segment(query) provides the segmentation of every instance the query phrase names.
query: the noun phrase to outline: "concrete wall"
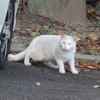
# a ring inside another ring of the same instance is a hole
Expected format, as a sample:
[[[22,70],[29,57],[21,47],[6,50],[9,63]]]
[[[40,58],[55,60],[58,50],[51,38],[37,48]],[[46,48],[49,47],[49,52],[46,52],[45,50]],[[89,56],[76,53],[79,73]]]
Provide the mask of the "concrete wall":
[[[65,22],[76,22],[80,23],[85,21],[86,19],[86,11],[85,0],[28,0],[28,2],[30,10],[31,11],[35,12],[41,15],[47,16],[53,19]]]

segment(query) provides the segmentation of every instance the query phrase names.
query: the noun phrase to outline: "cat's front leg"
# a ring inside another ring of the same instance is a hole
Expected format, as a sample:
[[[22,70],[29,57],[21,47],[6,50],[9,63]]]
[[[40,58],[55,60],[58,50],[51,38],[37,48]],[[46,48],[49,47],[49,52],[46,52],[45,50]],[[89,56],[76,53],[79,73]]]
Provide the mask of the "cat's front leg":
[[[65,70],[63,61],[59,59],[56,59],[56,62],[59,68],[59,73],[64,74],[65,74]]]
[[[78,74],[78,71],[75,67],[75,59],[73,57],[72,59],[68,61],[69,65],[71,69],[71,72],[74,74]]]

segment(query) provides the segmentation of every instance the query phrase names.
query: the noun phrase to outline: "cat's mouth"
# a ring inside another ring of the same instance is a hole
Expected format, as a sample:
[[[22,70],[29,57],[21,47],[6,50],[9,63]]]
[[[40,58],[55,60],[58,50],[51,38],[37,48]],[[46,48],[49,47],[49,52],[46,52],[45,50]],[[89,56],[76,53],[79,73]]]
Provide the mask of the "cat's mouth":
[[[69,51],[69,49],[62,48],[63,51]]]

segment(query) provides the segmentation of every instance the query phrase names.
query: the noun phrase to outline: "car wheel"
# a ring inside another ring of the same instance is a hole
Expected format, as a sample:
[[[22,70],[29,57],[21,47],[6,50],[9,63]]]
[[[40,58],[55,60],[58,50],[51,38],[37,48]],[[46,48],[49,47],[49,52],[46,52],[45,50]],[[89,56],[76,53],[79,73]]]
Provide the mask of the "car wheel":
[[[7,57],[9,52],[11,41],[13,29],[14,20],[14,16],[15,4],[15,0],[10,0],[10,1],[7,13],[6,15],[4,24],[0,35],[0,70],[3,69],[6,63]]]

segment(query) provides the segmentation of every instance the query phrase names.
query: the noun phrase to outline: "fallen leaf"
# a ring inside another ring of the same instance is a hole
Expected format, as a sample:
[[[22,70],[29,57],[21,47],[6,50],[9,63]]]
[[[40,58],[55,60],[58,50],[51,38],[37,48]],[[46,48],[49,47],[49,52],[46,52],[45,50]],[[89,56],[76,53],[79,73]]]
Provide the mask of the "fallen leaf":
[[[95,27],[92,27],[92,30],[95,30]]]
[[[79,37],[75,40],[80,41],[81,39]]]
[[[91,34],[90,33],[89,38],[93,40],[98,40],[97,36],[93,34]]]
[[[41,85],[40,82],[36,82],[35,85],[40,86]]]
[[[96,10],[94,8],[88,8],[87,13],[92,13]]]
[[[92,87],[96,88],[100,88],[100,86],[99,85],[95,85]]]
[[[98,65],[97,69],[100,70],[100,65]]]
[[[34,37],[31,39],[34,40],[36,38]]]
[[[87,68],[91,69],[95,69],[96,67],[91,66],[87,66]]]
[[[48,32],[49,28],[49,27],[45,25],[43,26],[45,31],[46,29]]]
[[[11,54],[18,54],[14,51],[11,51]]]
[[[47,72],[49,72],[53,70],[51,69],[45,69],[42,71]]]
[[[92,71],[89,69],[84,69],[85,73],[86,72]]]
[[[61,32],[57,32],[57,35],[61,35],[62,33]]]
[[[13,41],[15,39],[17,39],[17,37],[13,37]]]
[[[26,29],[27,31],[31,33],[32,31],[32,29]]]

